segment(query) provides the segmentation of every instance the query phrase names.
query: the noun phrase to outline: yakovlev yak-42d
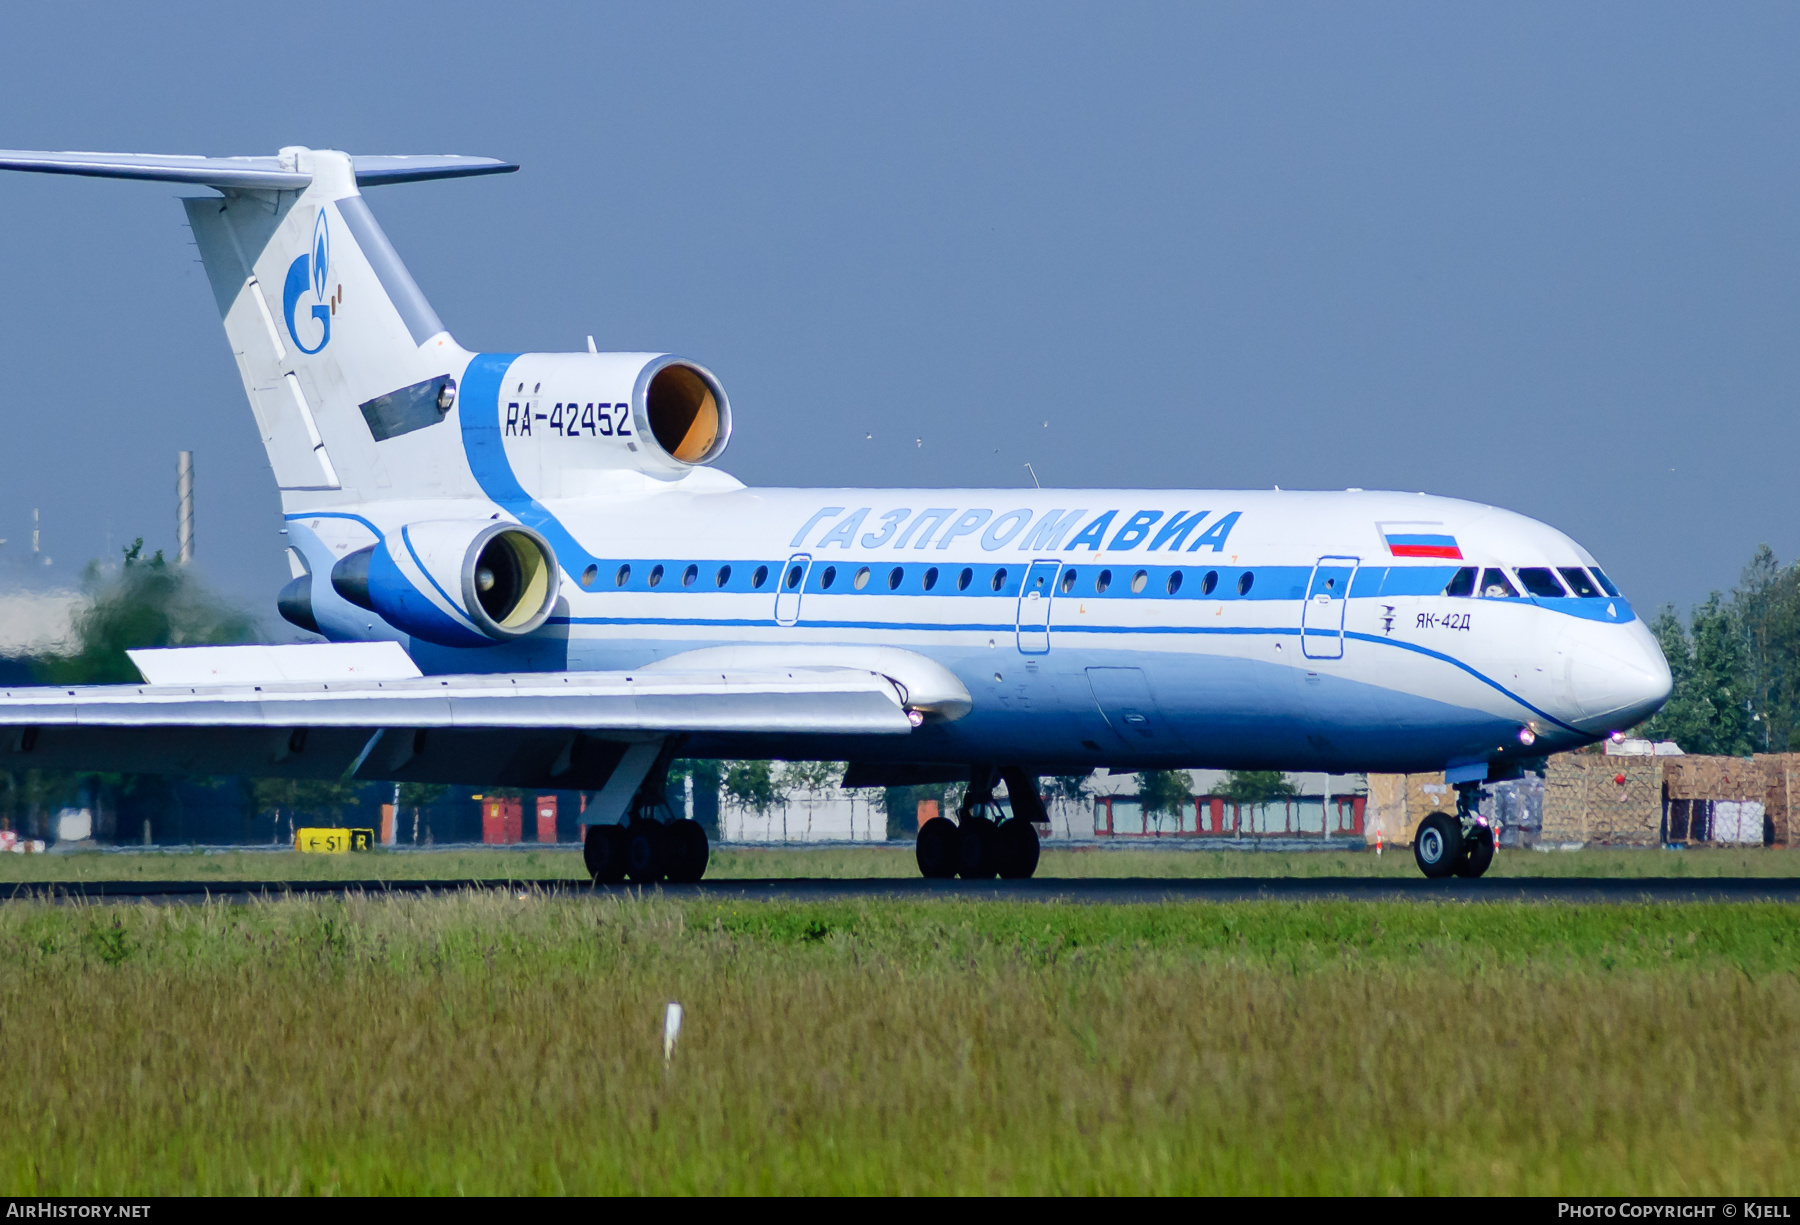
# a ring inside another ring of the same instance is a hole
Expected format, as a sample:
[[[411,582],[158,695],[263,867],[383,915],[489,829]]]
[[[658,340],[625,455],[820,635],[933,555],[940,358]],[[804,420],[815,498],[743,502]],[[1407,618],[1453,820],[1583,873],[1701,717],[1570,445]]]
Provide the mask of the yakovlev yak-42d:
[[[716,467],[734,425],[724,385],[700,363],[663,353],[472,353],[449,335],[371,214],[361,187],[516,170],[489,158],[361,156],[291,147],[270,158],[0,152],[0,169],[183,182],[215,192],[183,203],[281,493],[293,579],[278,597],[281,614],[328,644],[135,652],[144,685],[12,690],[0,695],[0,762],[22,765],[591,789],[586,863],[599,880],[697,880],[708,845],[697,822],[669,819],[663,783],[673,756],[847,760],[846,786],[967,780],[961,811],[920,830],[917,861],[926,876],[1030,876],[1038,856],[1039,777],[1107,767],[1446,772],[1460,802],[1421,824],[1415,853],[1426,875],[1480,875],[1494,841],[1469,799],[1478,782],[1515,775],[1524,759],[1589,743],[1644,719],[1667,699],[1671,674],[1654,638],[1591,555],[1559,531],[1515,513],[1443,497],[1377,492],[747,488]],[[992,803],[1003,780],[1013,816]]]

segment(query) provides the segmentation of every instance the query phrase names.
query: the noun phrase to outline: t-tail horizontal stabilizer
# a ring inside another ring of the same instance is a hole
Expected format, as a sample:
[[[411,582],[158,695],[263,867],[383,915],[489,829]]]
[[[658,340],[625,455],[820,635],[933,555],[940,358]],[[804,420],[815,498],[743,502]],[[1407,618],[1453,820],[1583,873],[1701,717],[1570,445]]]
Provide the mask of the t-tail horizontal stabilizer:
[[[313,175],[299,168],[289,150],[276,156],[214,157],[180,155],[0,150],[0,169],[59,174],[188,183],[232,190],[299,191],[310,185]],[[513,172],[520,167],[497,159],[459,155],[350,155],[357,187]]]

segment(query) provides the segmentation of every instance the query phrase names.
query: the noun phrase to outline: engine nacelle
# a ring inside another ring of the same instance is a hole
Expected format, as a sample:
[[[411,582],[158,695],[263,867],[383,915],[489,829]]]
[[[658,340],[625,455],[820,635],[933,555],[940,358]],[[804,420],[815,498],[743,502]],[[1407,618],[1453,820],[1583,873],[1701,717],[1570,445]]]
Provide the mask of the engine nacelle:
[[[584,495],[583,477],[599,470],[635,469],[659,480],[673,480],[720,458],[731,435],[731,409],[721,382],[704,366],[672,354],[604,352],[600,353],[527,353],[504,359],[505,368],[486,371],[472,364],[461,388],[462,410],[481,431],[492,427],[511,478],[535,496],[563,497]]]
[[[541,627],[551,612],[559,591],[560,573],[551,545],[538,533],[519,524],[476,521],[430,521],[408,525],[376,544],[345,556],[331,570],[331,585],[345,600],[371,611],[409,635],[445,646],[474,646],[521,637]]]

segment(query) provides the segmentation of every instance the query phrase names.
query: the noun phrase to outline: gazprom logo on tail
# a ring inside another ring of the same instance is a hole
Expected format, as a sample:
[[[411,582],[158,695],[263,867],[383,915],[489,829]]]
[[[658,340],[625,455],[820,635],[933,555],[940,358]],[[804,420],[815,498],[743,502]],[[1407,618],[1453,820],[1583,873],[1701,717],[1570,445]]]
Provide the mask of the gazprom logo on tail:
[[[297,257],[287,270],[283,292],[284,319],[291,338],[298,349],[305,354],[317,354],[330,340],[330,324],[334,305],[328,292],[329,252],[330,242],[326,208],[320,207],[313,231],[310,251]],[[301,298],[310,290],[316,301],[310,308],[310,316],[319,323],[317,343],[310,346],[300,337],[296,324],[296,310]]]

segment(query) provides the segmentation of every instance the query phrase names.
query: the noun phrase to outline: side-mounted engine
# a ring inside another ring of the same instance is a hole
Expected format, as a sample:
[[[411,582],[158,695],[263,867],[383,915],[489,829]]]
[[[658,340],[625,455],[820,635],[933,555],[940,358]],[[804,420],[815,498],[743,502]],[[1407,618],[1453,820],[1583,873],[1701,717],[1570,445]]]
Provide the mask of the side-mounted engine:
[[[551,546],[537,531],[512,523],[448,520],[410,524],[377,543],[342,557],[330,572],[332,586],[343,599],[373,612],[408,635],[446,646],[476,646],[518,638],[539,628],[550,614],[559,593],[560,572]]]

